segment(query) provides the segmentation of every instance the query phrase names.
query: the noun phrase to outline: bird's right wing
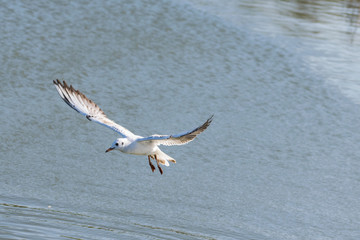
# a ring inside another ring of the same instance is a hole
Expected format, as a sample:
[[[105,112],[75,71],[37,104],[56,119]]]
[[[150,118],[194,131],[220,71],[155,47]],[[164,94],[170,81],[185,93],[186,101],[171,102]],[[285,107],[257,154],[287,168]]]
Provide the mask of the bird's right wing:
[[[58,92],[61,98],[72,108],[81,114],[85,116],[88,120],[96,122],[109,128],[119,133],[122,137],[135,138],[135,135],[130,131],[120,125],[109,119],[101,109],[93,101],[89,99],[82,93],[78,90],[75,90],[72,86],[68,86],[64,80],[62,84],[58,79],[53,81]]]
[[[159,145],[165,145],[169,146],[174,145],[182,145],[187,143],[195,139],[195,137],[205,130],[211,123],[213,118],[213,114],[207,121],[200,126],[190,131],[184,133],[171,135],[153,135],[148,137],[142,138],[137,139],[138,142],[142,142],[146,141],[150,142],[154,142]]]

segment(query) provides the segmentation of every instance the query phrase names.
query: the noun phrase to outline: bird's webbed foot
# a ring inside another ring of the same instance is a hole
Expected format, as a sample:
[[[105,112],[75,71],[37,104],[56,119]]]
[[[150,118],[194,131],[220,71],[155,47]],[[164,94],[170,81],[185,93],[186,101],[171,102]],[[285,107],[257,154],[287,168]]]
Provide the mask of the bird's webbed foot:
[[[161,174],[163,174],[163,171],[159,164],[159,160],[158,160],[156,155],[154,155],[155,157],[156,163],[157,161],[157,166]]]
[[[150,159],[150,157],[153,158],[151,155],[148,155],[148,158],[149,164],[151,168],[152,172],[156,171],[155,170],[155,167],[152,163]]]

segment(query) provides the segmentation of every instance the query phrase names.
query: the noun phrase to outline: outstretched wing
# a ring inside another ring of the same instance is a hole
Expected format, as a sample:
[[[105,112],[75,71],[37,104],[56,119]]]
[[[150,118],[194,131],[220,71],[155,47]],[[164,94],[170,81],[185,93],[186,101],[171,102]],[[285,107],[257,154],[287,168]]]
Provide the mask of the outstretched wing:
[[[62,84],[58,79],[53,81],[58,92],[62,99],[72,108],[81,114],[85,116],[88,120],[96,122],[109,128],[119,133],[123,137],[135,138],[134,134],[125,128],[111,120],[107,118],[104,112],[91,100],[87,98],[84,94],[79,91],[74,89],[71,85],[69,87],[64,80]]]
[[[182,145],[187,143],[195,139],[195,137],[205,130],[210,124],[212,122],[213,116],[213,114],[205,123],[198,127],[193,130],[184,133],[172,135],[153,135],[148,137],[137,139],[138,142],[147,141],[152,141],[159,145],[165,145],[169,146],[174,145]]]

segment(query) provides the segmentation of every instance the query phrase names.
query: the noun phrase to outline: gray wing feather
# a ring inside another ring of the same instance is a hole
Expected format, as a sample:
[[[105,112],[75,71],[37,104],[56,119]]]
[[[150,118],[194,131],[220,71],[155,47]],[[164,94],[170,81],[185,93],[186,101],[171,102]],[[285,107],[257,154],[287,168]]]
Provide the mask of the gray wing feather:
[[[165,145],[169,146],[174,145],[182,145],[187,143],[195,139],[195,137],[205,130],[210,124],[212,122],[213,116],[213,114],[205,123],[198,127],[190,131],[184,133],[172,135],[154,135],[147,137],[138,139],[137,141],[141,142],[142,141],[152,141],[159,145]]]
[[[68,86],[64,80],[62,84],[58,79],[53,81],[57,90],[59,94],[66,104],[67,104],[72,108],[81,114],[85,116],[88,120],[96,122],[113,130],[120,134],[123,137],[135,138],[134,134],[125,128],[111,120],[107,117],[100,107],[78,90],[75,90],[72,86]]]

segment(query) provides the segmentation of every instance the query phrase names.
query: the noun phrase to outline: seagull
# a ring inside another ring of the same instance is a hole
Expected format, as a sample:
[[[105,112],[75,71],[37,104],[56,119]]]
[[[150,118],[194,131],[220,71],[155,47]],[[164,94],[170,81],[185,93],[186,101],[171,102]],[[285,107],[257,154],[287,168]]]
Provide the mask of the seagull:
[[[52,80],[61,98],[72,108],[84,116],[90,121],[96,122],[113,130],[122,136],[116,139],[112,144],[105,152],[109,152],[113,150],[118,150],[124,153],[138,155],[146,155],[152,172],[155,172],[155,166],[152,164],[151,159],[156,161],[160,173],[163,174],[163,171],[159,164],[169,166],[169,162],[177,163],[175,162],[177,161],[160,150],[159,145],[164,145],[168,146],[185,144],[195,139],[195,137],[205,130],[209,126],[213,119],[213,115],[204,123],[200,126],[190,131],[184,133],[169,135],[160,135],[156,134],[146,137],[136,135],[122,126],[109,119],[97,104],[95,103],[78,90],[75,90],[72,85],[68,86],[66,82],[61,83],[58,79]]]

